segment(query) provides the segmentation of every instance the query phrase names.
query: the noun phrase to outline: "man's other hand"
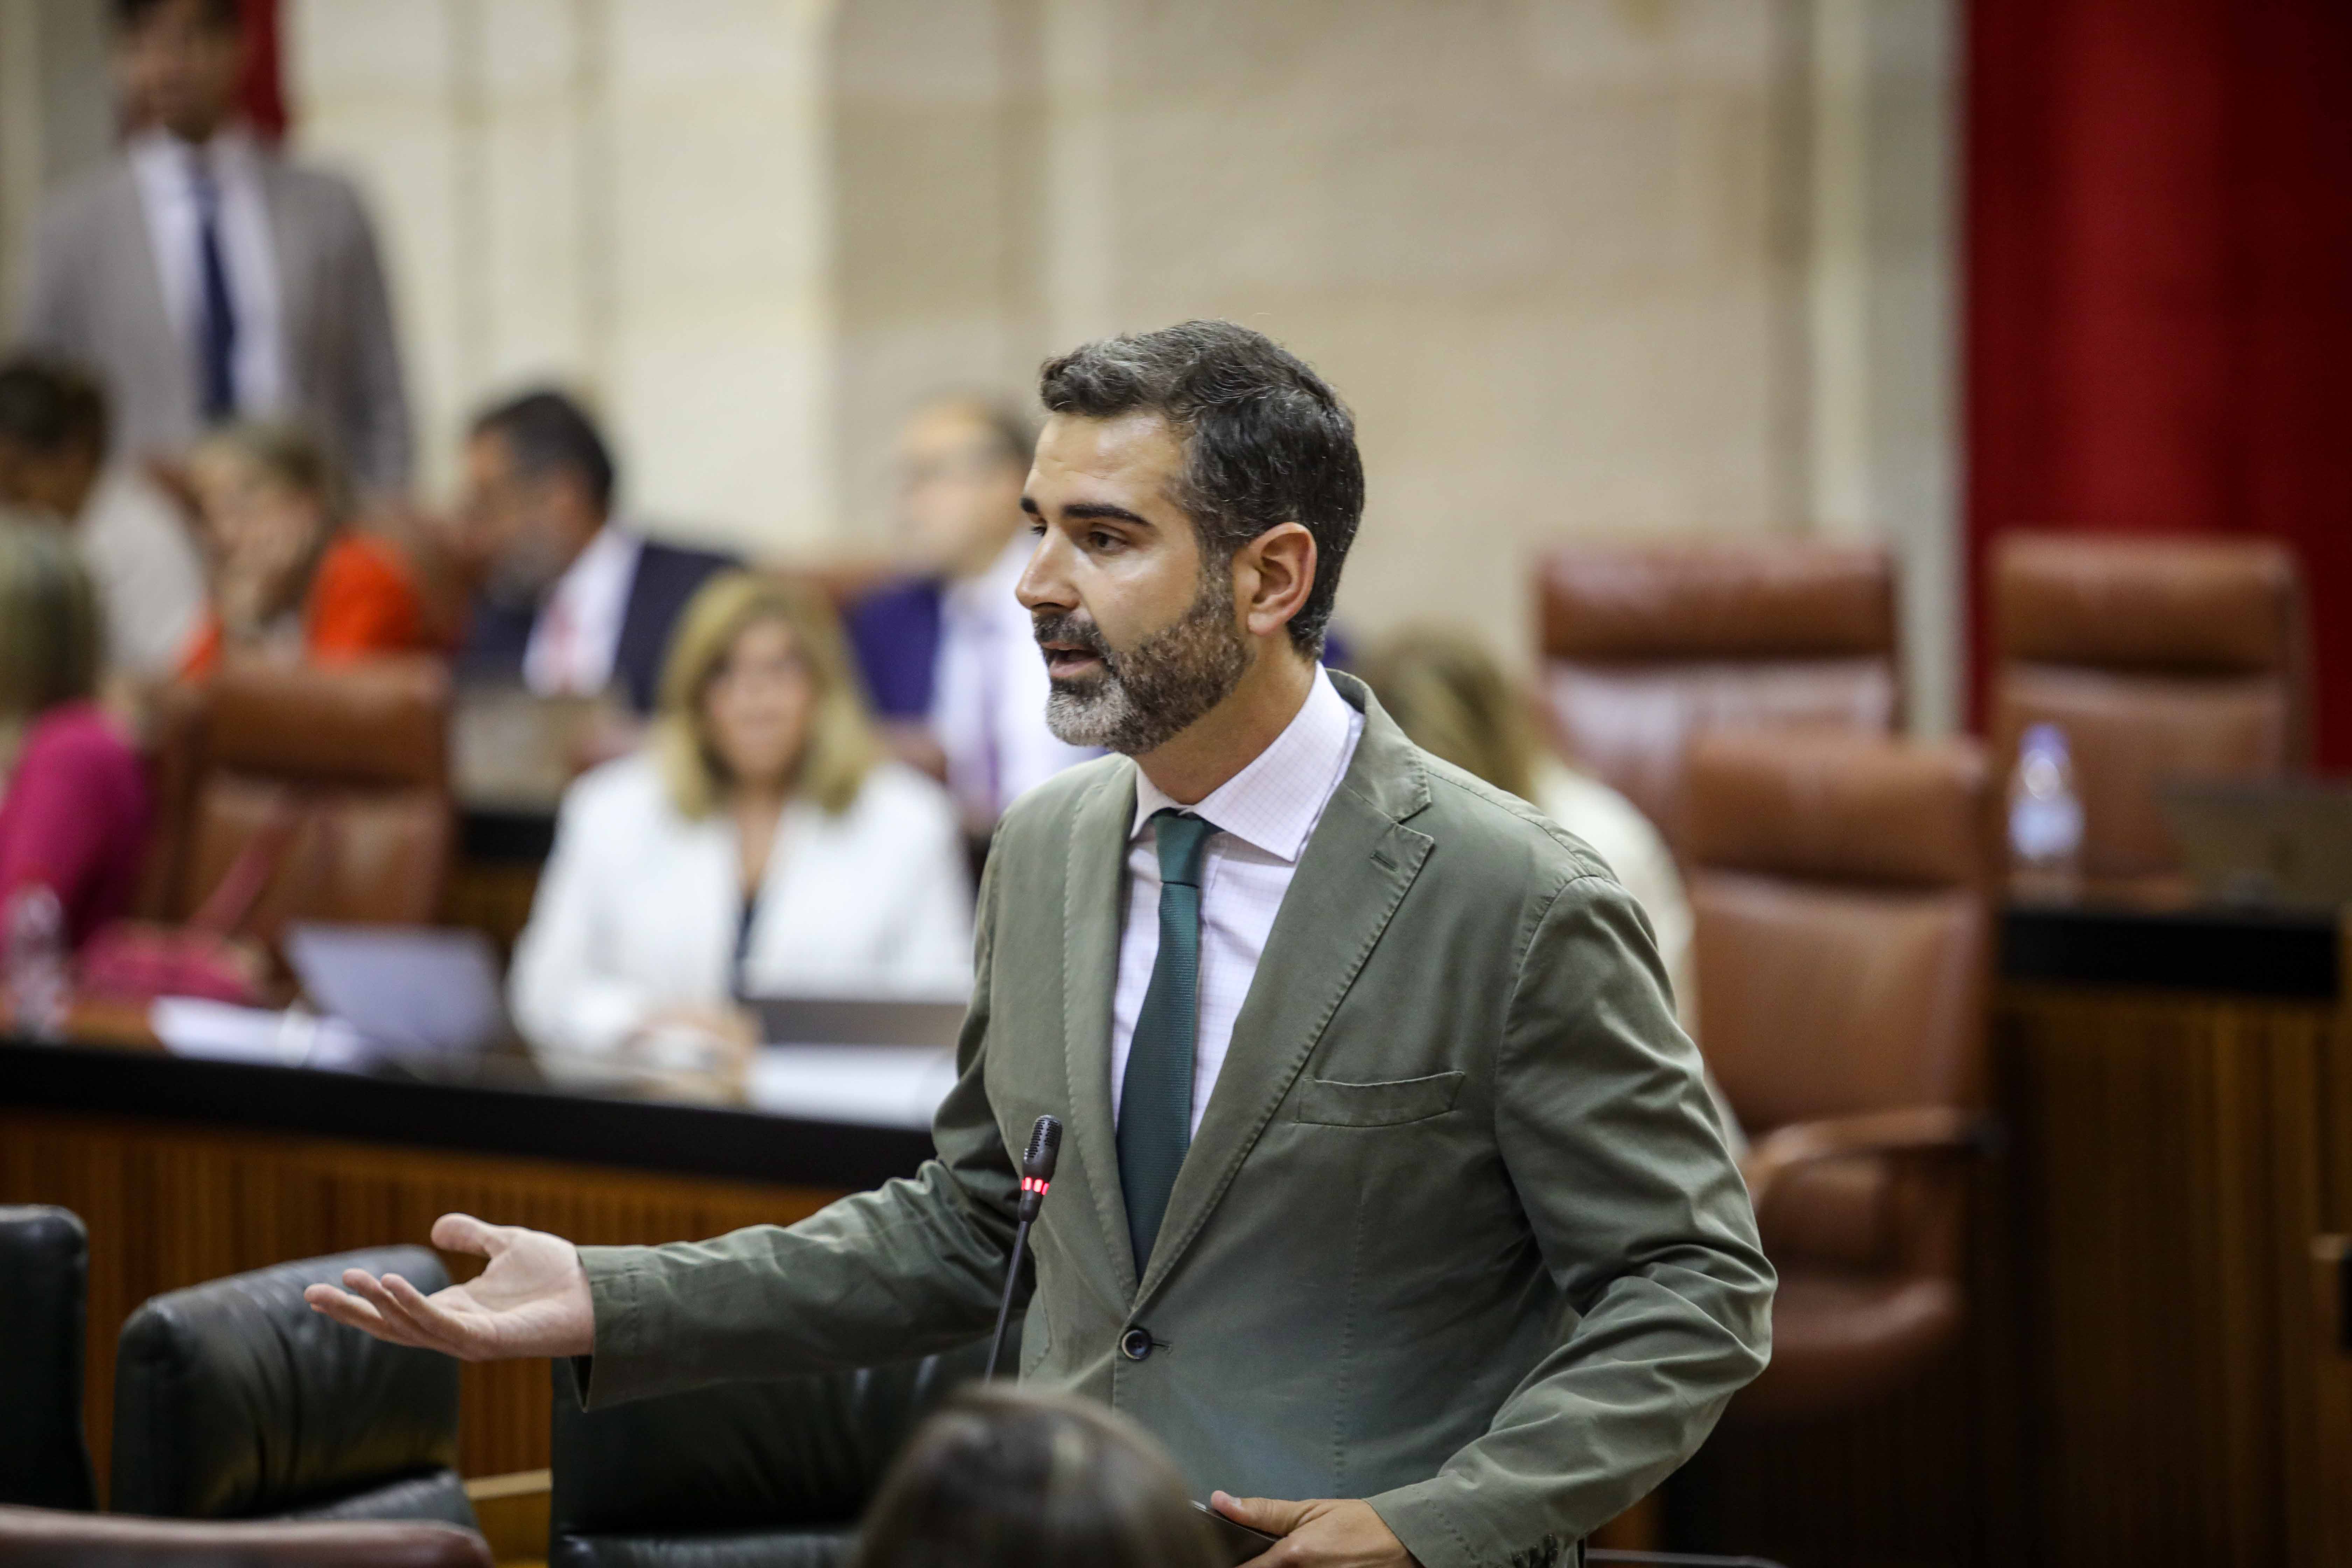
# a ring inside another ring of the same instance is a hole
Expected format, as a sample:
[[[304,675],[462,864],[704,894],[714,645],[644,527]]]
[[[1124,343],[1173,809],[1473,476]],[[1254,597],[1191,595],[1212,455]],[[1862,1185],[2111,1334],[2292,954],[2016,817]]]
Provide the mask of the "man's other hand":
[[[588,1354],[593,1346],[593,1304],[587,1279],[572,1243],[550,1234],[519,1227],[493,1226],[467,1215],[451,1213],[435,1222],[432,1244],[445,1251],[488,1257],[489,1264],[477,1279],[425,1296],[395,1273],[377,1278],[360,1268],[345,1270],[342,1289],[323,1283],[309,1286],[304,1297],[314,1310],[392,1342],[437,1351],[467,1362]]]
[[[1417,1563],[1368,1502],[1351,1500],[1314,1500],[1296,1501],[1235,1498],[1221,1490],[1213,1493],[1212,1506],[1227,1517],[1281,1540],[1250,1563],[1266,1568],[1418,1568]]]

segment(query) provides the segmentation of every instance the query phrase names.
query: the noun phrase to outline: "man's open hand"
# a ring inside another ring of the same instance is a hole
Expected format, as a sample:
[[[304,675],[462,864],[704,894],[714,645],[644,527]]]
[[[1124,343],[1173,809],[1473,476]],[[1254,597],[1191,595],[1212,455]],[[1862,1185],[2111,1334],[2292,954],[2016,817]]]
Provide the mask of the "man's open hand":
[[[1265,1568],[1419,1568],[1415,1560],[1367,1502],[1351,1500],[1314,1500],[1296,1501],[1235,1498],[1221,1490],[1213,1493],[1212,1506],[1228,1517],[1281,1540],[1251,1562]]]
[[[588,1282],[572,1244],[557,1236],[520,1227],[492,1226],[462,1213],[437,1219],[431,1233],[435,1247],[488,1258],[488,1267],[474,1280],[425,1296],[395,1273],[377,1278],[358,1268],[343,1272],[343,1289],[323,1283],[309,1286],[304,1299],[317,1311],[394,1343],[436,1350],[465,1361],[587,1354],[593,1349],[593,1314]]]

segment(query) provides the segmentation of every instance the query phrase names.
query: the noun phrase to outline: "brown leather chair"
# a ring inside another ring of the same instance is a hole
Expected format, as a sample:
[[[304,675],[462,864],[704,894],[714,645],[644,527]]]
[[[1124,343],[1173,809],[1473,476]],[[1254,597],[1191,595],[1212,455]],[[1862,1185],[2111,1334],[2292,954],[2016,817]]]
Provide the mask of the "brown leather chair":
[[[7,1568],[491,1568],[492,1558],[484,1539],[477,1532],[445,1524],[363,1522],[304,1523],[197,1521],[136,1518],[0,1506],[0,1564]]]
[[[1746,1166],[1768,1253],[1780,1272],[1770,1367],[1731,1407],[1743,1419],[1796,1416],[1861,1405],[1900,1386],[1956,1338],[1961,1323],[1962,1155],[1974,1145],[1985,1051],[1991,824],[1987,765],[1972,743],[1921,746],[1861,735],[1720,731],[1694,742],[1688,777],[1699,1044],[1754,1144]]]
[[[2101,880],[2146,877],[2177,869],[2178,853],[2161,811],[2158,786],[2168,777],[2242,778],[2273,776],[2308,763],[2305,663],[2300,575],[2291,552],[2268,541],[2082,536],[2020,532],[1996,542],[1991,587],[1995,675],[1990,727],[2000,774],[2006,778],[2024,729],[2037,722],[2054,722],[2069,739],[2077,792],[2084,808],[2084,874]]]
[[[244,931],[266,942],[294,919],[421,923],[438,909],[451,850],[453,820],[448,778],[449,679],[437,659],[403,658],[320,668],[256,661],[228,664],[195,690],[172,722],[157,765],[158,833],[152,852],[144,907],[156,919],[184,921],[213,892],[257,835],[281,839],[284,845]]]
[[[1538,581],[1544,713],[1557,742],[1573,761],[1623,793],[1649,816],[1680,853],[1687,841],[1682,772],[1688,741],[1703,729],[1802,724],[1885,733],[1899,714],[1894,584],[1886,553],[1879,549],[1782,542],[1758,545],[1577,546],[1554,550],[1539,560]]]

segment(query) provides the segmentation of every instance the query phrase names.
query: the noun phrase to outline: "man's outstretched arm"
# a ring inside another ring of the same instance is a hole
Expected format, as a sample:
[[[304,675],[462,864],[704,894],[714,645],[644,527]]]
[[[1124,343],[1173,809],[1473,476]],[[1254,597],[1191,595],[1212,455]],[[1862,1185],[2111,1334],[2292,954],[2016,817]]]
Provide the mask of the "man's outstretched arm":
[[[771,1377],[913,1357],[984,1334],[992,1324],[1009,1253],[1020,1177],[989,1105],[982,1072],[988,1029],[989,900],[984,886],[975,991],[959,1047],[960,1079],[934,1122],[938,1155],[911,1178],[844,1199],[792,1227],[753,1226],[711,1241],[646,1247],[579,1247],[559,1237],[451,1214],[435,1224],[435,1246],[490,1258],[479,1278],[425,1297],[399,1277],[346,1271],[343,1289],[316,1284],[306,1294],[313,1309],[378,1337],[473,1360],[593,1354],[582,1380],[595,1405],[733,1379]]]

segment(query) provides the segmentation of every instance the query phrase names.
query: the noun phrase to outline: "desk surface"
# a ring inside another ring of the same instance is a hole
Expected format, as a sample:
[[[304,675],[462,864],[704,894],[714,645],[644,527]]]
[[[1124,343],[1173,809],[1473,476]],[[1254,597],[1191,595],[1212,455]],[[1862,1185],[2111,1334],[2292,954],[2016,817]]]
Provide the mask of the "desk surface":
[[[0,1041],[0,1105],[167,1119],[478,1153],[527,1156],[675,1173],[840,1189],[863,1189],[913,1172],[932,1152],[928,1132],[795,1119],[737,1109],[585,1096],[537,1088],[457,1083],[185,1058],[148,1051]]]

